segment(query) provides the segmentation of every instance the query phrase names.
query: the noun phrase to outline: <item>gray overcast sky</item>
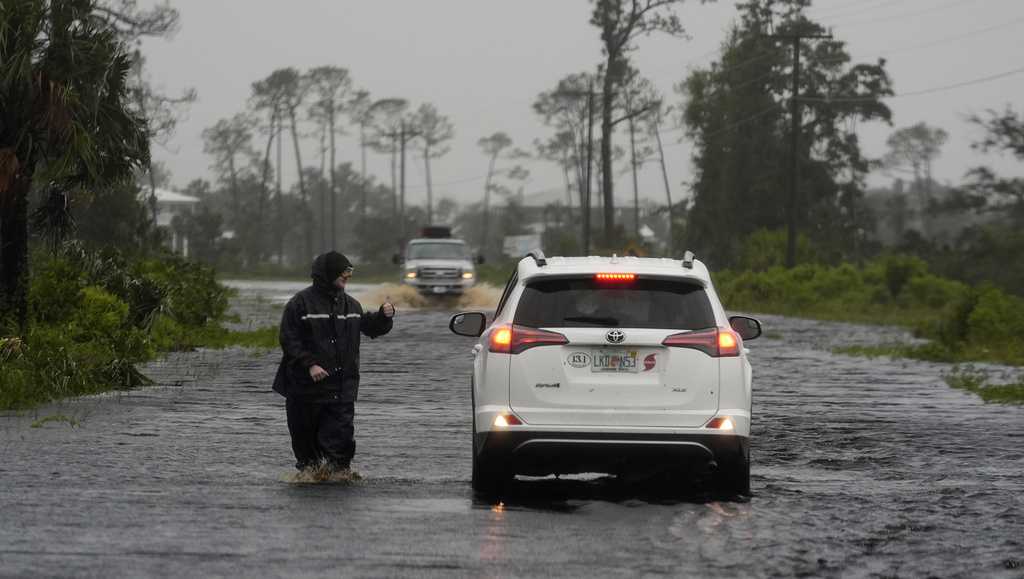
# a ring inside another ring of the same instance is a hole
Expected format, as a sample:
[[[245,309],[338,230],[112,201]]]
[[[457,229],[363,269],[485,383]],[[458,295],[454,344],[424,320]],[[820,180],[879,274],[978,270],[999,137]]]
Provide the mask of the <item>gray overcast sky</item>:
[[[517,146],[529,147],[534,139],[549,134],[529,108],[535,96],[569,73],[592,69],[601,60],[597,30],[589,24],[590,2],[580,0],[172,0],[182,15],[182,29],[174,38],[149,40],[144,47],[152,81],[171,94],[191,85],[200,97],[167,149],[154,152],[171,169],[176,186],[200,177],[210,178],[209,160],[202,151],[201,130],[244,109],[252,82],[281,67],[345,66],[358,87],[368,89],[374,97],[405,97],[415,106],[430,101],[455,122],[457,133],[451,153],[433,164],[435,194],[469,202],[481,198],[486,162],[476,145],[477,138],[502,130],[511,135]],[[1019,41],[1024,24],[1024,0],[818,0],[809,14],[848,43],[856,62],[886,56],[897,93],[914,92],[983,78],[1024,67]],[[1020,109],[1024,73],[993,81],[890,101],[896,128],[922,121],[947,129],[951,138],[936,168],[937,179],[957,183],[969,167],[986,161],[1008,174],[1023,172],[1012,160],[978,156],[969,146],[981,133],[965,121],[966,115],[1011,104]],[[678,9],[692,39],[656,37],[643,41],[634,62],[674,103],[680,99],[671,89],[693,67],[709,63],[736,14],[733,0],[707,5],[691,0]],[[678,199],[691,176],[690,147],[675,132],[666,141],[674,193]],[[532,162],[525,193],[563,187],[561,173],[551,164]],[[878,124],[858,127],[865,151],[879,157],[892,127]],[[422,163],[413,157],[407,173],[410,204],[425,200]],[[665,197],[656,164],[644,168],[640,195],[660,200]],[[387,156],[371,155],[368,169],[384,182],[390,182]],[[358,167],[357,143],[349,137],[340,140],[339,161],[350,160]],[[630,180],[624,175],[617,180],[616,197],[623,201],[633,198]],[[304,143],[304,157],[318,166],[317,142]],[[887,182],[886,176],[874,175],[871,183]],[[950,40],[925,48],[917,46],[945,39]],[[626,144],[621,130],[617,143]]]

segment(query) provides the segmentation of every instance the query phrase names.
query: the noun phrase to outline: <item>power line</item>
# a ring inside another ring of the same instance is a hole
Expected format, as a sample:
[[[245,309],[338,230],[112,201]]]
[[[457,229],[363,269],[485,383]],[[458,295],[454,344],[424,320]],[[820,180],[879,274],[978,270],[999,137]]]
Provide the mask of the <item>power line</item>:
[[[839,98],[801,97],[800,100],[807,102],[841,103],[850,102],[852,103],[879,100],[902,98],[931,94],[989,82],[1024,73],[1024,67],[996,74],[967,81],[910,92],[896,94],[879,98],[871,97],[855,97]]]
[[[849,3],[849,5],[843,8],[835,7],[831,11],[826,8],[824,12],[813,16],[817,19],[844,18],[870,12],[874,12],[883,7],[894,4],[903,2],[906,0],[886,0],[876,1],[874,4],[866,3],[862,0],[858,0],[855,2]],[[853,8],[856,3],[856,9],[849,11],[848,8]]]
[[[744,118],[734,122],[722,128],[706,134],[702,135],[701,139],[706,140],[724,133],[731,131],[751,122],[759,119],[773,112],[780,112],[784,109],[777,102],[770,107]],[[666,145],[665,148],[679,146],[686,143],[682,141]]]
[[[961,40],[982,34],[1012,27],[1024,23],[1024,16],[1003,23],[970,31],[966,33],[939,38],[922,43],[869,53],[867,57],[882,56],[887,56],[934,46],[954,41]],[[735,86],[727,88],[731,90],[740,89],[770,77],[775,74],[774,69],[765,74]],[[841,62],[847,60],[846,56],[840,58],[824,59],[818,62],[828,63]],[[661,132],[662,136],[682,130],[681,126]],[[724,89],[716,89],[709,94],[717,94]],[[729,69],[720,69],[724,71]]]
[[[933,40],[918,44],[901,47],[880,52],[870,53],[871,55],[880,56],[895,54],[934,46],[952,41],[965,39],[982,34],[1011,27],[1024,22],[1024,16],[1019,18],[996,25],[971,31],[966,33],[956,35]]]
[[[933,7],[928,9],[897,14],[864,20],[857,21],[841,24],[846,28],[851,28],[868,24],[883,22],[890,22],[896,20],[929,14],[945,10],[977,1],[978,0],[955,0],[955,1]]]

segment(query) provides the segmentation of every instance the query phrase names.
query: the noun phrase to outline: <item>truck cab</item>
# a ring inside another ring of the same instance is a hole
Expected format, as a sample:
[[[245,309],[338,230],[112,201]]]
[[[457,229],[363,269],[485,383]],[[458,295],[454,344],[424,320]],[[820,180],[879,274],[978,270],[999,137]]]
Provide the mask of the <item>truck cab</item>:
[[[408,241],[403,254],[395,256],[395,262],[403,265],[401,282],[414,288],[425,295],[459,295],[476,284],[475,264],[484,261],[479,257],[474,259],[468,246],[464,240],[452,237],[449,227],[432,226],[422,229],[420,237]]]

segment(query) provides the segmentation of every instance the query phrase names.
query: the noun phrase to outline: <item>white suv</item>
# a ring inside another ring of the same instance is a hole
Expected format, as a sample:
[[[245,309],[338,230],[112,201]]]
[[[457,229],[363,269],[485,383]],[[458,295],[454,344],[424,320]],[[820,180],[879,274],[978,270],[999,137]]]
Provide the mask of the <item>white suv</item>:
[[[728,318],[715,292],[707,268],[688,251],[683,260],[624,257],[545,258],[539,251],[521,260],[505,288],[491,324],[480,311],[454,315],[449,326],[455,334],[481,338],[473,350],[475,358],[472,382],[473,424],[473,487],[482,492],[496,492],[516,474],[537,476],[591,472],[621,474],[655,468],[675,473],[689,469],[709,469],[719,489],[740,494],[749,494],[749,441],[751,418],[751,370],[743,343],[762,334],[759,321],[741,315]]]

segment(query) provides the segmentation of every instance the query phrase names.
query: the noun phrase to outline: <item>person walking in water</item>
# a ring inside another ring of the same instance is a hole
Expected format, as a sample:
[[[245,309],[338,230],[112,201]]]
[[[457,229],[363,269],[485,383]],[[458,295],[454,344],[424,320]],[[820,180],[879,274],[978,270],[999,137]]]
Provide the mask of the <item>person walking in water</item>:
[[[296,294],[285,306],[280,327],[280,342],[284,354],[275,377],[273,390],[286,397],[287,421],[297,469],[324,468],[328,474],[351,475],[351,461],[355,452],[354,417],[359,385],[359,355],[361,334],[374,339],[392,330],[395,308],[390,302],[384,303],[376,312],[364,313],[359,302],[344,291],[353,273],[352,263],[341,253],[332,251],[315,257],[312,267],[312,285]]]

